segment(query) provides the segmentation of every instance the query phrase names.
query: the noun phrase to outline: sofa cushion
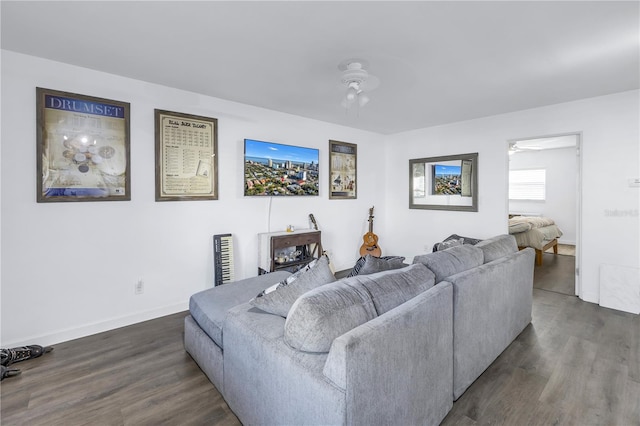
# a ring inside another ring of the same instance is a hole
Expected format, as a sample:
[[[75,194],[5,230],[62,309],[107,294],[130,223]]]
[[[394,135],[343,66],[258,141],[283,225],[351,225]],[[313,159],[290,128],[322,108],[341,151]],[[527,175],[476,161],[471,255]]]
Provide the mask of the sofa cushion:
[[[333,341],[337,337],[377,316],[375,307],[366,289],[355,282],[349,283],[349,279],[344,279],[316,288],[304,294],[293,305],[285,323],[284,340],[292,348],[307,352],[328,352]]]
[[[422,264],[414,264],[401,269],[390,270],[368,275],[360,275],[345,279],[348,285],[355,285],[356,282],[367,290],[373,302],[378,316],[392,309],[409,300],[432,287],[435,283],[435,274]]]
[[[489,239],[480,242],[474,246],[482,250],[484,257],[484,263],[487,263],[497,259],[501,258],[518,251],[517,243],[513,235],[503,234],[505,235],[499,235]]]
[[[484,258],[483,251],[476,246],[466,245],[452,247],[448,249],[414,257],[413,263],[421,263],[427,266],[435,275],[435,281],[438,283],[448,277],[455,274],[478,266],[483,264]]]
[[[326,256],[321,256],[318,260],[297,272],[283,281],[260,293],[250,301],[251,305],[260,309],[266,312],[285,317],[287,317],[289,311],[294,302],[303,294],[312,289],[325,284],[335,281],[335,277],[329,266],[328,259]]]
[[[248,299],[265,288],[283,280],[292,274],[286,271],[278,271],[214,287],[194,294],[189,301],[189,310],[192,317],[200,327],[219,347],[223,348],[222,333],[223,326],[228,310],[235,306],[246,303]]]
[[[370,274],[387,270],[397,269],[406,266],[404,263],[405,258],[400,256],[388,256],[378,257],[367,255],[366,256],[360,257],[347,277]]]

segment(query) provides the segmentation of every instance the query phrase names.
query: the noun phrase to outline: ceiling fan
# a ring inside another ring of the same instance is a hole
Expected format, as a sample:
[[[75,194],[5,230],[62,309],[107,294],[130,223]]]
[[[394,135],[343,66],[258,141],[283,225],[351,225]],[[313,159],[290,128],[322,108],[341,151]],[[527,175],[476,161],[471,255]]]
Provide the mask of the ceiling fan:
[[[514,154],[518,152],[527,152],[543,150],[545,148],[539,145],[526,145],[518,144],[518,142],[513,142],[509,144],[509,151],[508,149],[509,155],[510,155]]]
[[[380,81],[377,77],[370,74],[366,69],[368,66],[368,62],[362,59],[354,58],[343,60],[337,67],[342,71],[340,81],[342,88],[346,87],[346,91],[341,105],[347,109],[354,105],[362,107],[368,103],[370,99],[367,93],[379,87]]]

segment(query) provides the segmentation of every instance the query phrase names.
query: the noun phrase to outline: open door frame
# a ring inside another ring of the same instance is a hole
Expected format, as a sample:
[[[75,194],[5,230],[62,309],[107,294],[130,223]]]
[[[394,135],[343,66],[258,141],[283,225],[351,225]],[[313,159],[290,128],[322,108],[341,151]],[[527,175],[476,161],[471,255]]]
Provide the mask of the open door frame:
[[[516,138],[508,140],[506,152],[507,158],[507,163],[506,178],[508,183],[509,175],[509,149],[514,142],[536,139],[555,138],[569,136],[576,136],[576,187],[577,191],[576,196],[576,245],[575,268],[574,274],[575,278],[575,295],[583,300],[581,280],[582,250],[581,248],[582,244],[582,131],[571,132],[554,134],[540,136]],[[509,196],[507,190],[506,201],[507,213],[509,210]]]

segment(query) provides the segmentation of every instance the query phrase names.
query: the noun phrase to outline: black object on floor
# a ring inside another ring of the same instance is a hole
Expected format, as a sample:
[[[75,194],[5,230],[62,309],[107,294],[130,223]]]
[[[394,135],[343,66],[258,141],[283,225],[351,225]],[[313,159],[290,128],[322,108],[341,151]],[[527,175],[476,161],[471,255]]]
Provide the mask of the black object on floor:
[[[8,349],[0,349],[0,366],[2,367],[0,373],[0,381],[7,377],[15,376],[21,373],[20,370],[12,368],[8,368],[8,366],[14,363],[24,361],[42,356],[44,354],[53,350],[53,347],[49,346],[45,347],[38,345],[29,345]]]
[[[15,376],[21,374],[21,371],[18,369],[9,368],[3,365],[1,366],[0,367],[0,381],[4,380],[4,378],[9,377]]]

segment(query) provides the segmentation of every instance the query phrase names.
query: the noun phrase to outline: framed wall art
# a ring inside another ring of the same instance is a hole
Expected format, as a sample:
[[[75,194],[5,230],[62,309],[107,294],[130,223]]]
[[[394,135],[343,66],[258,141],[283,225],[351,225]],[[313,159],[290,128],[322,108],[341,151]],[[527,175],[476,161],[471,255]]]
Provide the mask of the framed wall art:
[[[37,202],[88,201],[127,201],[131,199],[130,170],[130,103],[117,101],[36,87],[37,108]]]
[[[209,200],[218,200],[217,133],[217,119],[156,109],[155,114],[156,187],[156,201]]]
[[[415,159],[409,159],[409,209],[445,210],[478,212],[478,153],[469,153],[467,154],[453,155]]]
[[[349,143],[329,140],[329,166],[330,170],[329,175],[329,199],[357,199],[357,145]]]

